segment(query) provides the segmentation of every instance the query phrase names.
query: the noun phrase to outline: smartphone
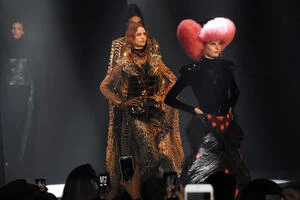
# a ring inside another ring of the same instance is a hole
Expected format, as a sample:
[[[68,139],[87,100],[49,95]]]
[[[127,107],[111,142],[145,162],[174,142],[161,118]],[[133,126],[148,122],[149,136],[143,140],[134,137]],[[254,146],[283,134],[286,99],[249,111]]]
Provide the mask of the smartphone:
[[[213,188],[211,184],[187,184],[184,189],[184,200],[213,200],[214,198],[214,193]]]
[[[110,191],[110,186],[111,188],[110,182],[110,178],[109,173],[105,172],[106,173],[100,173],[99,176],[99,182],[100,192],[106,193]]]
[[[164,172],[163,175],[163,183],[166,189],[167,188],[171,186],[175,186],[173,190],[174,192],[179,191],[180,191],[180,187],[178,179],[178,175],[176,171],[170,171],[168,172]]]
[[[120,168],[121,176],[122,180],[126,182],[127,182],[133,177],[134,173],[134,164],[133,157],[131,156],[121,156],[119,159]]]
[[[178,199],[177,194],[176,196],[176,191],[180,191],[180,187],[178,177],[178,175],[176,171],[171,171],[167,172],[164,172],[163,175],[163,184],[166,190],[167,195],[167,199]],[[171,186],[171,190],[170,188]]]
[[[111,190],[112,189],[110,181],[110,177],[108,172],[103,172],[105,173],[100,173],[99,176],[99,195],[100,199],[105,199],[105,195],[109,193]]]

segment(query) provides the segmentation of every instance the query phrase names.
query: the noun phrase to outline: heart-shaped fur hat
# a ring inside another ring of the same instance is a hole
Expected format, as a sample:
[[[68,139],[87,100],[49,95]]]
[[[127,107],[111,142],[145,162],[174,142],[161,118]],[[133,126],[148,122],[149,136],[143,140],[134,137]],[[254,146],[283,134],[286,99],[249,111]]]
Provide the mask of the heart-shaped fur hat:
[[[199,60],[202,57],[203,53],[204,46],[206,42],[217,41],[221,41],[221,49],[224,50],[227,45],[233,40],[236,30],[235,24],[229,19],[221,17],[217,17],[209,21],[202,26],[198,23],[192,19],[188,19],[182,20],[179,24],[177,28],[177,36],[180,43],[183,48],[186,52],[188,56],[195,60]]]

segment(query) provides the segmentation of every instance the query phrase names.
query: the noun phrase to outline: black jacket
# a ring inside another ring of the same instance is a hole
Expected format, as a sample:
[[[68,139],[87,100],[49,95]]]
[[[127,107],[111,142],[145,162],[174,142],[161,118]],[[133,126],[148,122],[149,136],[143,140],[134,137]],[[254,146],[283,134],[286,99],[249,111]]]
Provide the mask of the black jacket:
[[[187,112],[194,113],[194,108],[197,107],[201,109],[205,113],[220,115],[226,115],[228,112],[230,107],[234,107],[238,99],[240,93],[233,74],[234,65],[231,61],[218,59],[208,59],[203,57],[199,62],[195,62],[186,66],[182,67],[180,71],[181,75],[179,79],[169,92],[165,99],[165,103],[171,106],[176,108],[181,109]],[[194,106],[184,103],[176,98],[182,90],[190,85],[198,102],[198,106]]]

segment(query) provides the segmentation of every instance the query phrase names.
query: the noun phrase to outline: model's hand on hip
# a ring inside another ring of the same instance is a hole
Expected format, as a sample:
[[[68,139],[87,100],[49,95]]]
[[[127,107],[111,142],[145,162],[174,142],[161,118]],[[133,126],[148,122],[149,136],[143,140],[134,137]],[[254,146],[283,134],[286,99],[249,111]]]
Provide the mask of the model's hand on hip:
[[[203,111],[202,110],[198,108],[194,108],[194,112],[197,114],[203,114]]]

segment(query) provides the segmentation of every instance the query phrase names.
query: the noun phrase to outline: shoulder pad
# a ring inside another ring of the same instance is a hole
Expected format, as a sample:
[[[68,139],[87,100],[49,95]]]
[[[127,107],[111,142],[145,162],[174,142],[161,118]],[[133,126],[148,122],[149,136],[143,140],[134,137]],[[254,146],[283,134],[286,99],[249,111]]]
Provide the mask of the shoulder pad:
[[[160,48],[159,44],[156,39],[152,38],[150,38],[151,41],[153,46],[152,49],[153,47],[152,52],[155,53],[160,54]]]
[[[123,36],[121,37],[119,37],[113,40],[113,42],[122,41],[126,38]]]
[[[112,45],[122,45],[124,43],[125,39],[125,37],[121,37],[117,38],[112,41]]]

